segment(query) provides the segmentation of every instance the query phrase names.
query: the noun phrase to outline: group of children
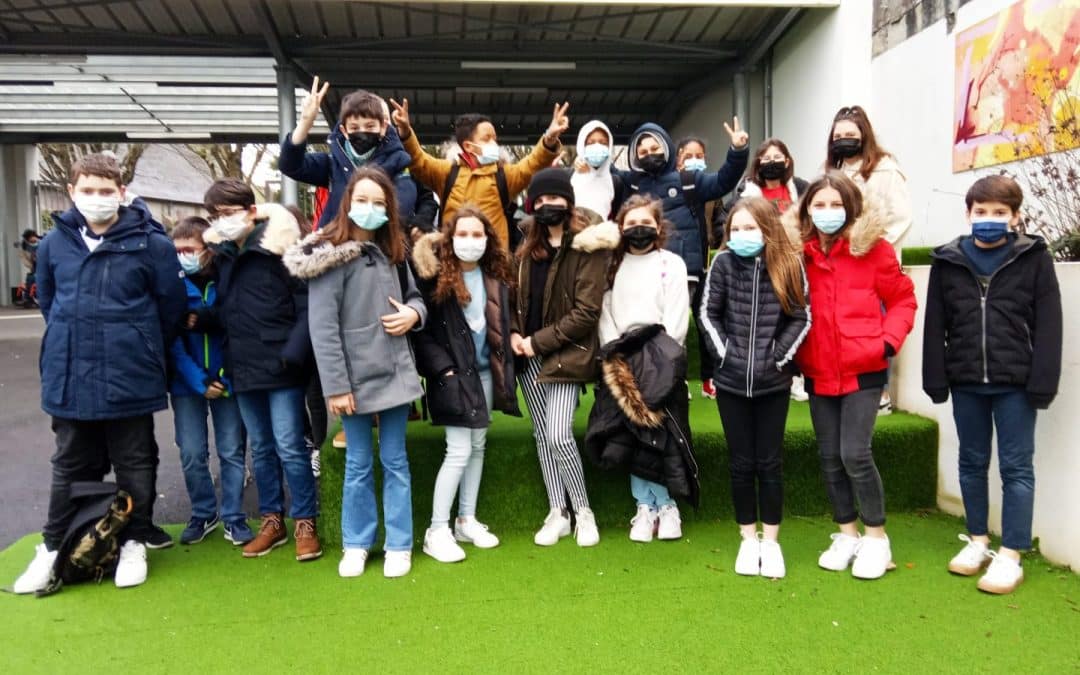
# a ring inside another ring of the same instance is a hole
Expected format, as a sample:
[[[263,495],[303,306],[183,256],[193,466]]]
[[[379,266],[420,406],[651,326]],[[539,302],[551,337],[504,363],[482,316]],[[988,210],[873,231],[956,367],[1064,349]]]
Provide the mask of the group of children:
[[[321,557],[316,483],[303,433],[305,392],[315,365],[328,411],[341,417],[346,440],[339,575],[359,577],[376,542],[375,429],[383,475],[384,576],[399,577],[411,571],[413,520],[406,429],[411,403],[425,395],[433,424],[445,426],[446,448],[421,549],[440,563],[465,559],[463,544],[490,549],[500,542],[476,514],[491,412],[519,415],[518,383],[530,415],[549,510],[533,541],[547,547],[572,534],[580,547],[600,542],[572,426],[583,385],[595,385],[584,453],[601,467],[626,470],[636,507],[628,536],[638,542],[682,537],[678,499],[697,506],[701,479],[689,427],[686,338],[693,313],[707,360],[705,394],[715,397],[730,454],[732,496],[741,539],[734,571],[776,578],[786,574],[778,536],[783,510],[782,443],[794,375],[802,374],[837,530],[818,565],[873,580],[893,567],[882,483],[870,445],[887,387],[889,365],[914,325],[915,287],[899,266],[896,249],[910,221],[902,173],[879,146],[861,108],[843,108],[832,122],[826,171],[810,183],[797,178],[786,145],[769,138],[750,160],[747,135],[734,120],[726,162],[716,174],[704,170],[704,143],[696,138],[676,146],[662,128],[646,124],[631,137],[629,171],[613,167],[614,137],[600,121],[582,127],[574,169],[551,168],[569,124],[566,105],[555,105],[551,124],[531,153],[515,165],[503,161],[492,121],[480,115],[463,115],[456,128],[457,160],[429,157],[410,128],[408,101],[386,103],[366,91],[347,95],[327,153],[307,153],[304,144],[327,87],[315,82],[296,129],[282,144],[282,171],[331,189],[333,204],[310,235],[283,206],[260,204],[242,180],[218,179],[204,196],[208,219],[186,218],[167,236],[138,199],[126,206],[115,160],[94,154],[72,166],[70,192],[74,203],[38,248],[38,286],[47,328],[41,348],[42,401],[57,438],[48,522],[34,559],[14,587],[33,593],[45,584],[72,513],[71,483],[101,479],[110,469],[135,502],[115,577],[120,588],[144,582],[158,457],[152,417],[170,393],[192,517],[180,540],[195,544],[217,527],[250,558],[287,544],[284,486],[288,484],[296,560]],[[936,403],[953,396],[968,533],[949,570],[962,575],[986,571],[979,588],[1008,593],[1023,579],[1018,552],[1030,547],[1035,410],[1051,403],[1060,371],[1062,307],[1044,240],[1017,232],[1022,193],[1010,178],[977,180],[966,198],[972,233],[936,250],[927,303],[923,386]],[[991,425],[997,424],[1004,487],[1003,548],[991,552],[986,528]],[[251,447],[261,520],[256,532],[248,528],[242,504],[245,444]],[[441,228],[416,228],[417,193],[440,194]],[[208,467],[207,415],[212,417],[221,470],[220,507]],[[740,196],[722,207],[722,226],[711,234],[706,204],[734,190]],[[501,193],[523,191],[527,218],[516,222]]]

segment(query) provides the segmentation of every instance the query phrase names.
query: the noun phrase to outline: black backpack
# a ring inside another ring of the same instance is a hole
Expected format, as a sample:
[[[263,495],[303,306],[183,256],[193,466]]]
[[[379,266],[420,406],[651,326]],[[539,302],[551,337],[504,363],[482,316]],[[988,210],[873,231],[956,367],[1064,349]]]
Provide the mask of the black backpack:
[[[503,165],[501,163],[497,165],[496,175],[496,184],[508,229],[509,242],[511,251],[516,250],[524,235],[517,224],[516,213],[519,207],[511,198]],[[461,165],[455,162],[452,166],[443,187],[443,191],[440,195],[440,209],[444,208],[459,174]]]

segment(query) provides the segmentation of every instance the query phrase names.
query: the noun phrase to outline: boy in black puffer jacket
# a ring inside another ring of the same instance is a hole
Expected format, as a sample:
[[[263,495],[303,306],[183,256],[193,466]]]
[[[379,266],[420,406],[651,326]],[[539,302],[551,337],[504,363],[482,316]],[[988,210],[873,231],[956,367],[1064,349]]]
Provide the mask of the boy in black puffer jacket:
[[[972,232],[934,250],[927,298],[923,364],[923,388],[935,403],[944,403],[952,392],[954,416],[959,436],[959,477],[969,534],[959,536],[967,545],[949,564],[950,572],[971,577],[989,565],[977,588],[990,593],[1010,593],[1023,579],[1019,551],[1030,548],[1034,489],[1033,453],[1036,410],[1048,408],[1057,392],[1062,356],[1062,314],[1060,292],[1048,246],[1041,237],[1013,232],[1018,223],[1023,195],[1019,184],[1004,175],[980,178],[967,192],[966,201]],[[991,455],[991,436],[996,427],[1000,468],[1003,486],[1002,545],[997,553],[989,550],[987,474]]]

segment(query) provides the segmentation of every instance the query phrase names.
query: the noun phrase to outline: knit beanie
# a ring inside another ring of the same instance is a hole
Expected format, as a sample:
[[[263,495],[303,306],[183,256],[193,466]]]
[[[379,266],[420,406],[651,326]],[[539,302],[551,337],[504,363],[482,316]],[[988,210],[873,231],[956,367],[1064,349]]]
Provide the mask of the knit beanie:
[[[552,168],[547,168],[536,173],[529,184],[527,192],[527,201],[529,208],[533,210],[536,199],[544,195],[564,197],[568,201],[568,205],[572,210],[575,204],[574,192],[569,173],[566,169]]]

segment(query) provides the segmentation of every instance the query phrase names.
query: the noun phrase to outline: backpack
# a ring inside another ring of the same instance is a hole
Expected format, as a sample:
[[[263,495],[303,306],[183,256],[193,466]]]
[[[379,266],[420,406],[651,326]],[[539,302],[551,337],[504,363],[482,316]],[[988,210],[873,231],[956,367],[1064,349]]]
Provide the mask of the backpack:
[[[113,483],[99,482],[72,482],[70,499],[78,505],[78,509],[62,541],[48,582],[45,588],[35,593],[40,598],[58,592],[64,585],[92,580],[99,582],[106,576],[113,573],[118,562],[120,545],[118,536],[128,523],[133,507],[132,497]]]
[[[511,199],[503,165],[500,162],[497,166],[496,175],[496,184],[504,214],[507,223],[510,251],[516,250],[524,236],[517,224],[516,213],[519,206]],[[455,162],[452,166],[445,182],[440,198],[440,205],[444,208],[460,172],[461,165]]]

